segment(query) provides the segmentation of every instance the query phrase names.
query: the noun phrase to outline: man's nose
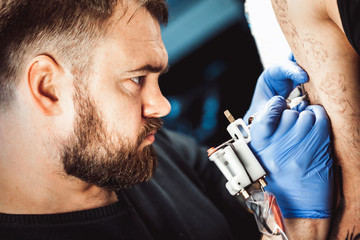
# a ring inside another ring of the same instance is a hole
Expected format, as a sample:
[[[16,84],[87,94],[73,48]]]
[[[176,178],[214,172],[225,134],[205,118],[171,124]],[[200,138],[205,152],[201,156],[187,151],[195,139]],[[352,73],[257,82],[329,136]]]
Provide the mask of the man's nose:
[[[151,118],[158,118],[168,115],[171,109],[171,106],[168,100],[162,94],[158,84],[154,85],[156,86],[147,87],[149,88],[144,89],[142,96],[142,113],[144,117]]]

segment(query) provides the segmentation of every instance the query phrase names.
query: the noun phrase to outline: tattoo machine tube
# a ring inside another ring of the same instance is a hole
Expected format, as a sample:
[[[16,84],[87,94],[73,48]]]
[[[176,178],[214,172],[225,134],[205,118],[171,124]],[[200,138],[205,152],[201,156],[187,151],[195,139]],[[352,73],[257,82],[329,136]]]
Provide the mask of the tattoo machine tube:
[[[263,234],[270,236],[280,236],[286,240],[288,239],[285,233],[285,227],[282,214],[280,208],[277,203],[276,199],[274,195],[266,191],[256,190],[250,192],[250,197],[246,201],[246,206],[250,209],[254,216],[259,230]]]

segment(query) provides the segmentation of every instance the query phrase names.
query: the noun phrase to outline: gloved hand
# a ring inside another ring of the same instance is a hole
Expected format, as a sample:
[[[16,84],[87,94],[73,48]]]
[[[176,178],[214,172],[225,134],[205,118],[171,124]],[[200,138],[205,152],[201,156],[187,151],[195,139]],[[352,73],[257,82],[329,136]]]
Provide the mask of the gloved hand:
[[[263,72],[258,79],[255,90],[250,107],[243,119],[247,123],[249,117],[262,110],[268,100],[275,95],[279,95],[287,98],[291,91],[297,86],[308,81],[308,76],[306,72],[300,67],[296,63],[294,58],[291,54],[288,60],[281,64],[274,65],[270,67]],[[299,105],[297,109],[301,111],[303,109],[308,105],[304,102]]]
[[[275,96],[267,103],[266,108],[263,112],[259,113],[253,121],[250,129],[252,138],[250,143],[250,147],[268,173],[266,179],[268,183],[266,190],[273,193],[276,197],[283,214],[287,218],[330,218],[332,211],[333,187],[333,162],[331,157],[330,138],[330,123],[325,111],[321,106],[311,105],[301,112],[286,109],[286,100],[280,96]]]

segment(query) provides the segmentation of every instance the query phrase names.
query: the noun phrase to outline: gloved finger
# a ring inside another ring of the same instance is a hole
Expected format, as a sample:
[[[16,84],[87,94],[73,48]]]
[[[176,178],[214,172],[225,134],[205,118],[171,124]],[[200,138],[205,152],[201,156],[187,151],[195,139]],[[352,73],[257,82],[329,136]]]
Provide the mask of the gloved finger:
[[[266,110],[266,105],[268,100],[261,99],[257,99],[252,101],[255,103],[252,103],[252,104],[245,114],[243,118],[243,120],[246,122],[244,123],[248,123],[248,119],[253,116],[260,112],[262,112],[265,108]]]
[[[296,60],[292,52],[290,52],[289,56],[288,54],[288,59],[293,62],[296,62]]]
[[[328,116],[325,110],[322,106],[318,105],[310,105],[305,109],[311,111],[314,113],[316,120],[314,126],[318,130],[318,134],[323,134],[328,135],[330,128],[330,121]]]
[[[283,111],[285,110],[287,106],[286,101],[283,97],[279,96],[275,96],[270,99],[267,103],[265,110],[257,114],[251,125],[250,129],[252,137],[252,143],[254,147],[259,148],[266,145],[269,138],[273,135],[276,130],[281,116]]]
[[[315,113],[309,110],[305,110],[300,113],[298,119],[293,128],[292,134],[292,138],[294,142],[298,142],[304,139],[309,133],[313,127],[315,123],[316,119]]]
[[[275,94],[287,97],[294,87],[299,85],[308,81],[308,76],[306,72],[299,66],[295,63],[290,61],[286,61],[286,62],[280,65],[275,65],[267,69],[264,73],[266,76],[263,78],[267,81],[267,85],[272,86],[273,90]]]
[[[296,123],[298,119],[299,115],[299,112],[292,110],[287,109],[287,110],[284,111],[282,115],[276,132],[274,136],[275,138],[284,136],[284,135],[288,133]]]
[[[300,104],[293,108],[291,109],[293,110],[297,110],[295,111],[301,112],[305,110],[307,106],[311,105],[310,104],[309,101],[305,100],[303,100]]]

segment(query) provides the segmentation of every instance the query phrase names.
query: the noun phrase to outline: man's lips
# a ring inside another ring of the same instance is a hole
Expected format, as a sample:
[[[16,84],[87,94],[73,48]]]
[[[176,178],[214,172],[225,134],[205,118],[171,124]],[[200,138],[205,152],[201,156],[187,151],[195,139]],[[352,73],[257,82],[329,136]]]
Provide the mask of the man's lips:
[[[153,131],[151,132],[147,135],[145,139],[149,142],[152,143],[155,141],[155,137],[156,131]]]

